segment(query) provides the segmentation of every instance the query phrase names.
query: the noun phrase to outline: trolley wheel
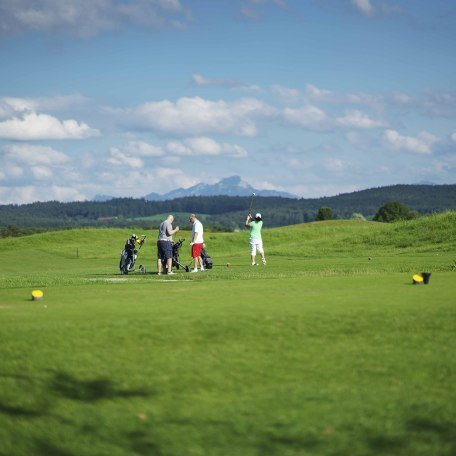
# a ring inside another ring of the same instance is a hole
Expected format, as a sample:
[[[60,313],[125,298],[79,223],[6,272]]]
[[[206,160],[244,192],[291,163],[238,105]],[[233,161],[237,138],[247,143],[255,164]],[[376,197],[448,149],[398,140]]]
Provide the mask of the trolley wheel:
[[[144,265],[140,265],[139,268],[139,272],[142,274],[146,274],[146,267]]]

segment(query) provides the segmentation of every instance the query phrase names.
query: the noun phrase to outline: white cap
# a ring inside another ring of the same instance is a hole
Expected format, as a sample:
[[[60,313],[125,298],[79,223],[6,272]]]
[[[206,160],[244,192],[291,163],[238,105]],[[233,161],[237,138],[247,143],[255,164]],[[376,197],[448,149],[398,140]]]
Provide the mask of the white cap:
[[[261,213],[256,213],[255,218],[262,218]]]

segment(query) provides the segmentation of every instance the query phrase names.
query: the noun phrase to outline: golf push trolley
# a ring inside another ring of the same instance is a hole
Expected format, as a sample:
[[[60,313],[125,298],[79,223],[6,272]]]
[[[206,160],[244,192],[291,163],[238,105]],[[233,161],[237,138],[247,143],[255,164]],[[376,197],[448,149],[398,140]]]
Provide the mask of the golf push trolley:
[[[135,265],[139,252],[145,241],[147,235],[142,235],[138,238],[134,233],[126,242],[125,246],[121,253],[119,265],[120,273],[124,275],[136,271]],[[137,271],[141,274],[146,274],[146,269],[144,265],[140,264]]]

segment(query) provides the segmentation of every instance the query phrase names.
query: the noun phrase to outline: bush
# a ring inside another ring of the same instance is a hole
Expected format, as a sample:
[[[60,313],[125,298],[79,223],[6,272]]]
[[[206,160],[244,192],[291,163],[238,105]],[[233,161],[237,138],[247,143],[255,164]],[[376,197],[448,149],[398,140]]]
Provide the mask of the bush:
[[[316,218],[315,220],[318,221],[328,220],[332,220],[333,216],[331,208],[325,206],[321,206],[323,207],[320,207],[317,213]]]
[[[408,207],[401,203],[397,201],[392,201],[394,202],[389,202],[380,207],[373,219],[375,221],[388,223],[393,222],[404,220],[409,220],[418,218],[419,214],[415,211],[411,211]]]

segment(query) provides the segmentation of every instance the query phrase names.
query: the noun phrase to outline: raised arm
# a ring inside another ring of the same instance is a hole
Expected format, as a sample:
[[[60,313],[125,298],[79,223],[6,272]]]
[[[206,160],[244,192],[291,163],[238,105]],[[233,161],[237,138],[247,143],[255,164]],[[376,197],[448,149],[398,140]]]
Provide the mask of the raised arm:
[[[250,228],[249,222],[252,220],[252,215],[253,214],[249,213],[246,219],[244,225],[246,226],[244,227]]]

